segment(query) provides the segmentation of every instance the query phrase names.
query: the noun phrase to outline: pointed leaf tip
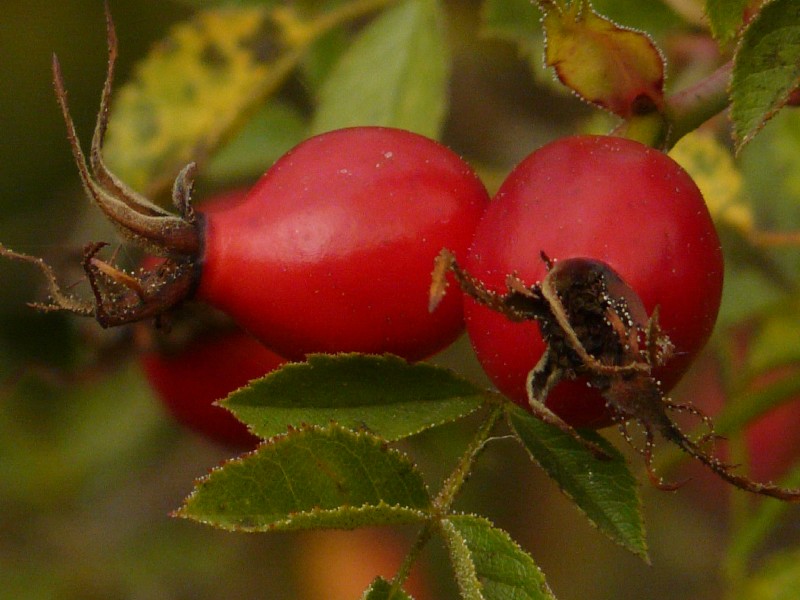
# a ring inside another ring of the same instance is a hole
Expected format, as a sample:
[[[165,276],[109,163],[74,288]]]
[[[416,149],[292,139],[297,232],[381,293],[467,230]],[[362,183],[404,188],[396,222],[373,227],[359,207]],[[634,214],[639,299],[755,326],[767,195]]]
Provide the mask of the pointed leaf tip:
[[[533,460],[539,464],[595,526],[615,542],[649,562],[638,484],[628,469],[625,459],[615,447],[593,431],[581,433],[603,448],[612,459],[608,460],[597,460],[586,447],[556,427],[545,423],[519,407],[508,405],[507,412],[511,427]]]
[[[266,438],[285,432],[287,425],[312,424],[324,426],[333,421],[354,430],[368,430],[390,441],[397,440],[463,417],[478,409],[486,399],[484,390],[450,371],[424,363],[410,363],[396,356],[351,354],[329,355],[310,355],[305,363],[290,364],[228,397],[222,404],[251,427],[257,435]]]
[[[774,0],[765,5],[753,19],[745,31],[735,53],[733,74],[731,84],[731,118],[733,122],[736,150],[741,150],[787,102],[792,92],[800,86],[800,4],[794,0]]]
[[[308,427],[293,430],[262,444],[256,451],[227,462],[197,482],[195,489],[175,515],[228,530],[251,531],[291,530],[331,527],[349,529],[363,526],[420,522],[432,504],[429,493],[419,473],[407,457],[387,446],[384,440],[365,433],[356,433],[333,425],[326,428]]]

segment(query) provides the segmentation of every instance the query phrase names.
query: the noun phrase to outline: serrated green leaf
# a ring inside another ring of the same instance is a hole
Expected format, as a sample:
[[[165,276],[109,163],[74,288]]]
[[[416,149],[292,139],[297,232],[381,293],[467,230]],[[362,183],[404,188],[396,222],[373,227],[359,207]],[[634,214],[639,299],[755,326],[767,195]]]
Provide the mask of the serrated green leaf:
[[[218,185],[229,185],[235,182],[255,179],[263,173],[282,155],[305,138],[307,133],[307,124],[298,110],[287,103],[272,100],[251,118],[238,135],[220,149],[203,169],[202,176]]]
[[[451,515],[440,523],[453,564],[457,581],[463,598],[467,600],[497,600],[506,599],[529,600],[554,600],[554,596],[547,585],[543,574],[531,557],[514,542],[507,533],[495,527],[487,520],[481,517],[465,515]]]
[[[441,9],[437,0],[407,0],[385,13],[366,28],[341,58],[330,74],[320,92],[320,102],[313,120],[312,131],[318,133],[338,128],[359,125],[376,125],[397,127],[413,131],[432,138],[438,138],[446,112],[447,84],[449,73],[449,62],[443,27]]]
[[[273,439],[263,444],[254,452],[227,462],[199,481],[176,515],[228,530],[257,531],[292,530],[331,527],[349,529],[364,526],[419,522],[424,519],[431,502],[426,486],[412,463],[403,455],[387,447],[385,441],[366,433],[355,433],[334,425],[327,428],[304,428]]]
[[[111,168],[132,187],[150,195],[169,186],[178,170],[192,160],[203,162],[211,153],[264,98],[274,91],[298,62],[306,45],[286,35],[284,27],[274,20],[271,11],[261,7],[227,7],[199,12],[191,20],[177,24],[162,42],[137,66],[133,79],[120,89],[115,99],[105,147],[105,156]]]
[[[554,479],[561,489],[585,514],[590,521],[612,540],[644,559],[648,560],[645,534],[637,483],[627,467],[624,457],[606,440],[594,432],[581,432],[586,438],[601,445],[612,458],[608,460],[598,460],[581,444],[557,428],[543,422],[519,407],[509,405],[507,409],[511,426],[532,458]]]
[[[398,590],[392,591],[391,583],[379,576],[371,583],[370,587],[366,590],[362,596],[362,600],[413,600],[413,598],[403,590]]]
[[[474,411],[483,404],[485,391],[470,382],[445,369],[422,363],[411,364],[398,357],[353,354],[333,355],[309,355],[307,362],[289,364],[229,396],[222,404],[248,425],[258,435],[265,438],[284,432],[288,425],[310,424],[325,425],[333,421],[354,430],[366,429],[391,441],[412,435],[432,427],[456,420]]]
[[[705,12],[708,18],[713,36],[718,40],[723,43],[727,42],[734,38],[743,23],[743,18],[744,12],[750,0],[706,0],[705,7]]]
[[[731,86],[731,117],[734,127],[734,136],[737,150],[750,141],[787,101],[791,92],[800,85],[800,4],[794,0],[774,0],[764,6],[747,28],[736,51]]]

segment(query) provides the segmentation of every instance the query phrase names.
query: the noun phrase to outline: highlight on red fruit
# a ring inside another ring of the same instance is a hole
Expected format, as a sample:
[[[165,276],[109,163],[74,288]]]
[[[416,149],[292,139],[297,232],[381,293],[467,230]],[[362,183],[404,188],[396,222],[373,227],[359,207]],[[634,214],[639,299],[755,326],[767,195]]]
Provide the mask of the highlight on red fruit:
[[[463,256],[489,197],[475,174],[458,156],[436,142],[407,131],[377,127],[360,127],[328,132],[305,141],[282,157],[258,182],[244,201],[202,214],[203,250],[196,297],[221,309],[279,353],[295,360],[310,352],[391,352],[409,359],[422,359],[449,345],[463,329],[461,302],[455,296],[433,315],[427,311],[427,291],[433,258],[445,245]]]
[[[463,268],[495,293],[505,292],[509,274],[530,287],[545,278],[549,269],[542,252],[556,262],[578,258],[593,260],[614,272],[640,299],[648,316],[658,309],[658,328],[674,347],[670,358],[662,366],[654,366],[653,375],[665,393],[677,382],[708,339],[715,322],[720,303],[723,277],[723,258],[718,237],[701,194],[689,175],[667,155],[632,140],[603,136],[576,136],[559,139],[533,152],[510,173],[479,223]],[[546,350],[537,322],[517,322],[469,297],[465,300],[465,312],[469,336],[483,368],[501,391],[524,406],[528,406],[526,379]],[[604,427],[613,421],[602,394],[581,379],[560,381],[548,394],[546,406],[574,427]]]

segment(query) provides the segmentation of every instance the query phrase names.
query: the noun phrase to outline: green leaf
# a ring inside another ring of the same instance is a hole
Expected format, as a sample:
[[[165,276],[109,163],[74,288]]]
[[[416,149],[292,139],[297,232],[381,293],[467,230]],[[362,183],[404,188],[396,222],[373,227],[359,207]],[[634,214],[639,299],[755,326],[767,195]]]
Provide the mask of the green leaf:
[[[560,81],[587,101],[625,118],[652,112],[663,105],[664,59],[652,40],[644,33],[621,27],[594,12],[587,0],[575,0],[567,6],[561,6],[554,0],[539,0],[538,4],[545,12],[543,23],[546,35],[545,56],[547,65],[553,67]]]
[[[713,36],[722,43],[730,41],[735,37],[743,23],[743,13],[751,0],[706,0],[705,7],[705,12],[709,20]]]
[[[735,142],[737,151],[750,141],[787,101],[791,92],[800,85],[800,4],[795,0],[774,0],[763,7],[747,28],[736,51],[731,87],[731,117],[733,121]]]
[[[239,133],[238,135],[220,149],[203,169],[202,176],[217,185],[254,179],[261,175],[282,155],[306,137],[307,125],[297,109],[286,103],[273,100],[257,112]]]
[[[310,424],[325,425],[333,421],[354,430],[366,429],[388,440],[397,440],[463,417],[483,405],[485,391],[448,370],[421,363],[411,364],[398,357],[353,354],[331,355],[309,355],[307,362],[289,364],[230,396],[221,403],[249,426],[258,435],[265,438],[284,432],[288,425]]]
[[[254,452],[227,462],[199,481],[176,515],[224,529],[250,531],[292,530],[331,527],[349,529],[363,526],[419,522],[425,518],[431,502],[426,486],[412,463],[398,452],[388,448],[384,440],[365,433],[355,433],[334,425],[327,428],[304,428],[273,439],[263,444]]]
[[[601,445],[612,458],[608,460],[598,460],[581,444],[557,428],[543,422],[521,408],[509,405],[507,409],[511,426],[531,456],[558,484],[563,492],[586,514],[587,518],[612,540],[644,559],[648,560],[645,534],[637,483],[628,469],[624,457],[611,444],[594,432],[580,432],[588,439]]]
[[[413,600],[413,598],[403,590],[395,590],[392,594],[391,583],[379,576],[371,583],[370,587],[366,590],[362,596],[362,600]]]
[[[441,521],[441,528],[454,566],[456,578],[463,598],[470,600],[498,600],[505,599],[534,600],[555,600],[545,581],[544,576],[531,557],[514,542],[507,533],[495,527],[487,520],[481,517],[465,515],[452,515]]]
[[[681,165],[690,175],[700,190],[712,216],[717,223],[724,223],[743,233],[752,232],[754,219],[751,205],[742,195],[743,179],[730,150],[711,134],[702,130],[695,130],[681,138],[669,152],[669,156]]]
[[[261,7],[227,8],[198,12],[191,20],[177,24],[162,42],[137,66],[133,80],[120,89],[116,97],[105,148],[105,155],[110,166],[120,178],[139,191],[152,194],[169,186],[179,170],[190,161],[204,162],[225,137],[242,125],[243,118],[276,89],[299,61],[306,44],[288,36],[284,26],[275,21],[271,12]]]
[[[440,6],[436,0],[407,0],[385,13],[366,28],[339,60],[320,91],[320,102],[312,124],[312,132],[317,133],[348,126],[369,125],[392,126],[414,131],[432,138],[438,138],[446,113],[447,85],[449,74],[449,63]]]

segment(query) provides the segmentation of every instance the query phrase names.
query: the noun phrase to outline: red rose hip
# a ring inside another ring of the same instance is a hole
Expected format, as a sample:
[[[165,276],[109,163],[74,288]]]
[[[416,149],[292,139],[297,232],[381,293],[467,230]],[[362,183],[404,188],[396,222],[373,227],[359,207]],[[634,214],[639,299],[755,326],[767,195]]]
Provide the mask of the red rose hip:
[[[513,273],[528,285],[541,281],[547,273],[541,252],[558,261],[585,257],[609,266],[640,298],[649,315],[658,306],[661,329],[676,348],[669,362],[653,372],[666,391],[676,383],[711,334],[720,303],[723,275],[723,260],[719,239],[700,192],[687,173],[667,155],[628,139],[599,136],[578,136],[559,139],[532,153],[510,173],[480,222],[464,266],[469,273],[495,291],[505,290],[506,276]],[[537,322],[515,322],[467,297],[464,304],[468,332],[480,362],[499,389],[519,403],[527,406],[526,379],[545,349]],[[602,427],[612,423],[603,398],[579,379],[559,383],[548,396],[547,406],[572,426]]]
[[[204,243],[197,297],[219,308],[282,355],[297,359],[309,352],[391,352],[413,360],[423,358],[448,345],[463,330],[461,302],[455,297],[433,315],[426,310],[432,260],[444,245],[464,254],[488,198],[483,185],[459,157],[434,141],[404,130],[376,127],[361,127],[328,132],[303,142],[275,163],[243,201],[203,215]]]
[[[149,383],[171,415],[180,423],[214,441],[234,447],[251,448],[257,444],[258,438],[249,432],[246,426],[224,408],[213,404],[254,379],[263,376],[286,362],[243,331],[233,329],[209,333],[192,340],[184,347],[172,352],[153,350],[142,353],[140,363]]]

